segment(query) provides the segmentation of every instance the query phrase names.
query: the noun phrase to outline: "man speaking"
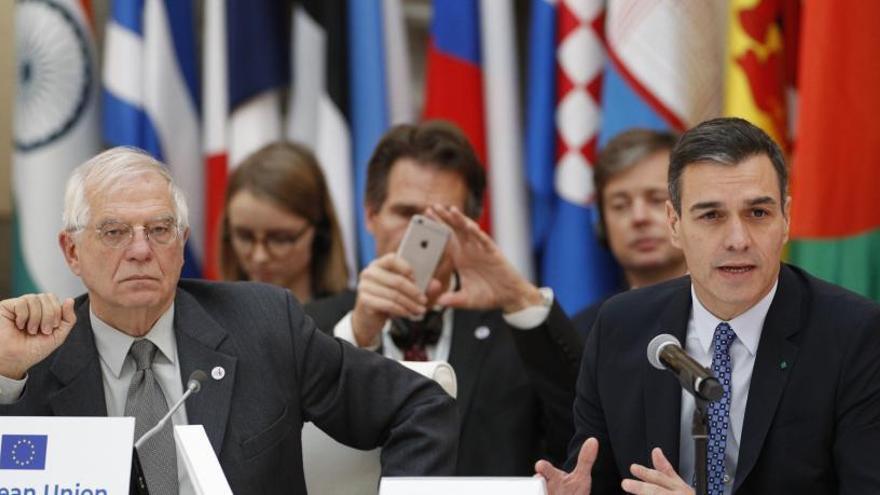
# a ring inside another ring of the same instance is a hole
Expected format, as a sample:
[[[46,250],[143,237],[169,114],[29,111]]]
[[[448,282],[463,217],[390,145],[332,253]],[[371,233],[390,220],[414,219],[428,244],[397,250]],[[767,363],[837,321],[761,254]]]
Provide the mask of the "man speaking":
[[[683,250],[690,276],[621,294],[603,305],[585,347],[574,410],[576,433],[570,445],[569,474],[541,461],[535,467],[554,493],[693,493],[694,465],[706,466],[709,494],[847,494],[880,493],[880,305],[779,262],[788,235],[790,200],[787,194],[787,171],[780,149],[763,131],[742,119],[726,118],[706,121],[684,134],[671,153],[667,213],[672,242]],[[672,333],[699,363],[712,369],[723,385],[723,396],[709,407],[707,456],[697,459],[690,434],[694,400],[667,371],[655,369],[646,358],[646,347],[656,335]]]
[[[330,338],[318,330],[286,290],[252,283],[227,284],[180,280],[184,246],[188,234],[187,209],[183,195],[159,162],[138,150],[115,148],[98,155],[76,169],[68,182],[60,243],[70,269],[82,279],[88,294],[61,302],[51,294],[28,295],[0,302],[0,415],[135,416],[137,438],[152,427],[183,394],[183,381],[196,370],[205,370],[212,376],[172,419],[175,424],[203,424],[234,493],[305,493],[300,435],[303,422],[310,421],[341,442],[364,450],[382,446],[383,475],[450,475],[455,467],[458,423],[452,399],[434,383],[382,357]],[[170,424],[138,449],[147,484],[152,494],[192,493],[192,485],[176,459]]]

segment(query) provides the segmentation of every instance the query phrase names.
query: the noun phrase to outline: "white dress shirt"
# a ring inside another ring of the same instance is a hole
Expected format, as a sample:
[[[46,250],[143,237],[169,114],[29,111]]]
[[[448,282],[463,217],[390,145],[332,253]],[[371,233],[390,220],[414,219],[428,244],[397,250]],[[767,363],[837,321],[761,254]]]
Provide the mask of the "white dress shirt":
[[[516,312],[502,315],[505,320],[510,326],[522,330],[528,330],[538,327],[546,321],[552,307],[554,296],[552,289],[546,288],[540,288],[544,300],[542,304],[528,307]],[[440,337],[437,343],[426,347],[426,353],[429,361],[448,361],[452,337],[454,311],[450,308],[445,308],[443,312],[443,323]],[[378,335],[371,344],[363,348],[370,350],[378,350],[381,343],[384,356],[399,361],[403,360],[403,352],[394,344],[389,331],[392,323],[387,320],[381,332],[381,341]],[[334,327],[333,336],[357,345],[351,321],[352,313],[350,310]]]
[[[731,366],[731,398],[729,414],[730,418],[725,453],[725,495],[731,494],[738,458],[744,417],[755,358],[765,319],[777,289],[778,281],[765,297],[745,312],[728,322],[736,337],[730,348]],[[711,369],[712,353],[712,345],[715,329],[722,321],[706,309],[699,300],[692,286],[691,293],[693,303],[687,329],[686,352],[702,365]],[[692,395],[682,389],[681,401],[679,468],[681,477],[690,484],[694,482],[694,445],[692,435],[692,421],[695,403]]]

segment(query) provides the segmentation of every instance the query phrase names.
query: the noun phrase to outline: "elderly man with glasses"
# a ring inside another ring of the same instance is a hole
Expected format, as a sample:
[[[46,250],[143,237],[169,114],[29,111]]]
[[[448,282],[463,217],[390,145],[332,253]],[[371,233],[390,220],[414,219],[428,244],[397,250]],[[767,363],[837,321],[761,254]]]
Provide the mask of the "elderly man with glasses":
[[[262,284],[243,283],[231,284],[180,280],[185,242],[189,233],[185,199],[161,163],[137,149],[115,148],[98,155],[76,169],[68,182],[60,244],[70,269],[82,279],[88,294],[61,302],[53,294],[38,294],[0,301],[0,415],[33,416],[135,416],[137,437],[153,426],[183,394],[183,379],[198,369],[209,371],[212,377],[172,418],[174,424],[203,424],[234,493],[304,493],[300,432],[303,422],[311,421],[340,441],[365,450],[382,446],[384,475],[450,475],[455,465],[458,426],[452,400],[439,386],[378,355],[338,341],[317,330],[288,291]],[[191,482],[177,463],[170,425],[138,449],[151,493],[193,493]]]

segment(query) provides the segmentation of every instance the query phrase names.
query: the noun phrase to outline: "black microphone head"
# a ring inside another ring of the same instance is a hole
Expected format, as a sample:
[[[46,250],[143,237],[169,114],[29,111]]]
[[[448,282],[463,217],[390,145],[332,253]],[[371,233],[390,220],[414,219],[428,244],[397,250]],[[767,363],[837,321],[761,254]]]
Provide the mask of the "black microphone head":
[[[704,380],[700,381],[697,392],[705,400],[711,402],[719,400],[722,398],[724,390],[722,385],[718,379],[712,376]]]
[[[675,336],[668,334],[660,334],[653,338],[649,343],[647,347],[647,358],[651,365],[660,370],[665,370],[666,366],[661,361],[659,356],[662,349],[667,345],[674,345],[680,347],[680,343]]]
[[[207,380],[208,376],[204,371],[200,370],[195,370],[190,376],[187,384],[187,388],[193,390],[193,393],[199,393],[202,383]]]

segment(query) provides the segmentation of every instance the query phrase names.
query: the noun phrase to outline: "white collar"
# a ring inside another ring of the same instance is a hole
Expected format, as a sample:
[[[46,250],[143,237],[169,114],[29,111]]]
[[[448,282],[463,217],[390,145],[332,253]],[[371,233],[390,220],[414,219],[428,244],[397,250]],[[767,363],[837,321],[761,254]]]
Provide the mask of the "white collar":
[[[109,368],[116,378],[120,377],[125,359],[133,342],[137,339],[109,325],[94,314],[90,309],[90,319],[97,349],[100,357]],[[176,355],[176,342],[173,330],[174,302],[168,310],[161,316],[147,334],[143,337],[151,341],[165,357],[169,362],[174,363]]]
[[[727,322],[735,333],[737,338],[746,348],[751,356],[755,355],[761,335],[764,322],[779,284],[777,279],[770,291],[760,301],[743,313]],[[696,335],[703,350],[708,354],[712,345],[715,329],[723,320],[719,319],[703,306],[696,294],[692,282],[691,287],[691,295],[693,303],[692,314]]]

